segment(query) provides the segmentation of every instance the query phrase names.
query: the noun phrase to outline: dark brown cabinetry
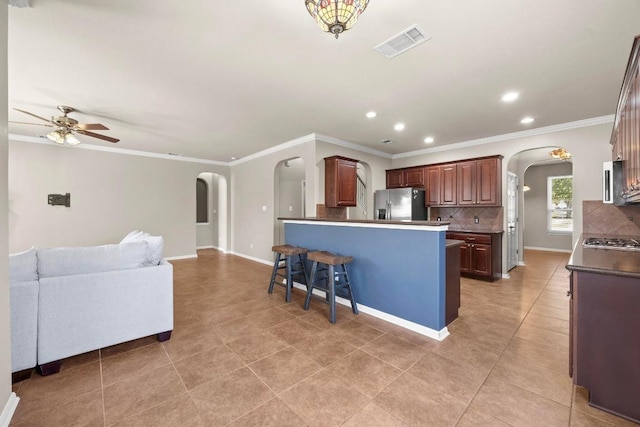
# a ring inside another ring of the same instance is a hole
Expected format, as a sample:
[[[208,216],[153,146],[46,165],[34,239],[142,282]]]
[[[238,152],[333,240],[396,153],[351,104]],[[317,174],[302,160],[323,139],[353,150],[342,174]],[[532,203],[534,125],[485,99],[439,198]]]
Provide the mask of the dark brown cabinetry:
[[[632,203],[640,202],[640,77],[639,73],[640,65],[640,35],[635,39],[623,82],[618,103],[611,140],[612,148],[612,161],[622,161],[622,175],[621,184],[622,188],[618,190],[623,196],[617,204]]]
[[[612,275],[572,270],[570,286],[570,374],[573,378],[574,383],[588,389],[590,393],[590,405],[630,419],[640,423],[640,407],[638,397],[640,393],[640,371],[637,366],[640,359],[640,312],[637,305],[640,300],[640,278]]]
[[[356,194],[357,186],[356,182],[357,166],[358,161],[340,156],[334,156],[325,158],[325,205],[328,207],[341,207],[356,206],[357,202]]]
[[[458,311],[460,307],[460,252],[459,247],[457,244],[447,241],[446,248],[446,285],[445,308],[445,325],[447,325],[458,317]]]
[[[425,187],[424,167],[420,166],[421,167],[414,167],[402,169],[388,170],[386,172],[386,188],[419,187]]]
[[[440,166],[427,166],[424,172],[426,192],[425,195],[425,202],[426,206],[436,205],[440,204]]]
[[[465,243],[460,246],[460,271],[462,275],[489,280],[494,280],[498,278],[501,273],[501,233],[477,233],[455,232],[447,232],[447,239],[463,240]]]
[[[456,163],[452,164],[439,165],[440,173],[440,206],[454,206],[458,204],[457,193],[457,188],[458,176]]]
[[[458,205],[472,205],[495,206],[501,204],[501,182],[499,174],[501,170],[501,158],[494,157],[485,159],[473,160],[457,163],[457,173],[458,183],[457,187],[458,195]]]

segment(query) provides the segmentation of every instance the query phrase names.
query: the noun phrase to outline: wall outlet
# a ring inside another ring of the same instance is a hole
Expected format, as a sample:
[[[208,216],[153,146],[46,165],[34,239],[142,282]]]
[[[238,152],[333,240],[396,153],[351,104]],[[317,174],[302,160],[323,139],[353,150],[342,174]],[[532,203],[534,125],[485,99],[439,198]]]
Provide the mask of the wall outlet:
[[[475,224],[479,224],[479,217],[475,216],[474,218],[474,222]]]
[[[293,207],[291,206],[289,206],[288,209],[289,212],[293,212]]]
[[[262,211],[265,212],[267,211],[267,206],[265,205],[262,206]]]
[[[253,245],[254,247],[253,243],[250,243],[250,249],[253,249]]]

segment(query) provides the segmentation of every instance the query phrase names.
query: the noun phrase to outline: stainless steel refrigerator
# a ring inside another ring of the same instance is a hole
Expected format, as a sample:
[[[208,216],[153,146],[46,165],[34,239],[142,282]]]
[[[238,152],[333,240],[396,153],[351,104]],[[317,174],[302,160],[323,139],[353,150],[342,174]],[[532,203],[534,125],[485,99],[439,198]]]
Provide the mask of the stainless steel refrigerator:
[[[418,220],[427,220],[427,209],[425,206],[425,190],[416,188],[397,188],[399,189],[377,190],[374,195],[375,199],[374,219],[383,220],[395,220],[399,221]]]

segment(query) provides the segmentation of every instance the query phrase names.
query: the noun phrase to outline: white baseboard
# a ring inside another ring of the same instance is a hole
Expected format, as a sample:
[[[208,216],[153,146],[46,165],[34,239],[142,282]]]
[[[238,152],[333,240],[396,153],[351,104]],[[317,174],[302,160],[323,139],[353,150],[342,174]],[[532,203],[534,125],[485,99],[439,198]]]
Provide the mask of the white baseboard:
[[[427,327],[378,310],[359,303],[357,305],[359,311],[372,316],[396,325],[436,340],[441,341],[450,335],[446,326],[439,331]],[[336,296],[336,302],[347,307],[351,307],[351,304],[349,300]],[[306,292],[306,285],[294,281],[293,286]],[[324,298],[325,293],[318,290],[314,290],[314,294]]]
[[[206,246],[196,246],[196,250],[209,249],[218,249],[217,247],[210,245]]]
[[[188,255],[169,257],[164,258],[169,261],[173,260],[177,260],[188,259],[197,258],[197,254],[190,254],[192,255]]]
[[[523,261],[519,261],[518,264],[518,266],[526,266],[526,263]]]
[[[524,249],[527,250],[544,251],[549,252],[570,253],[573,251],[570,249],[564,249],[550,248],[536,247],[528,246],[524,246]]]
[[[0,414],[0,427],[8,427],[17,407],[18,403],[20,399],[14,392],[12,392],[3,410]]]
[[[274,261],[265,260],[240,253],[235,252],[230,250],[229,254],[235,255],[243,258],[257,262],[271,266],[273,266],[274,262]]]

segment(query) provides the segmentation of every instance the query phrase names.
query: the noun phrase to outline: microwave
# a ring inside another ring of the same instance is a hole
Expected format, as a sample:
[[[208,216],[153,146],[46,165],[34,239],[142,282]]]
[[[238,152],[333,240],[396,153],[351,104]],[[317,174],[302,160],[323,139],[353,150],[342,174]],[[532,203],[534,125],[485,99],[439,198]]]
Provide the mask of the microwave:
[[[603,163],[602,178],[602,201],[606,204],[624,205],[625,202],[622,196],[622,161],[608,161]]]

